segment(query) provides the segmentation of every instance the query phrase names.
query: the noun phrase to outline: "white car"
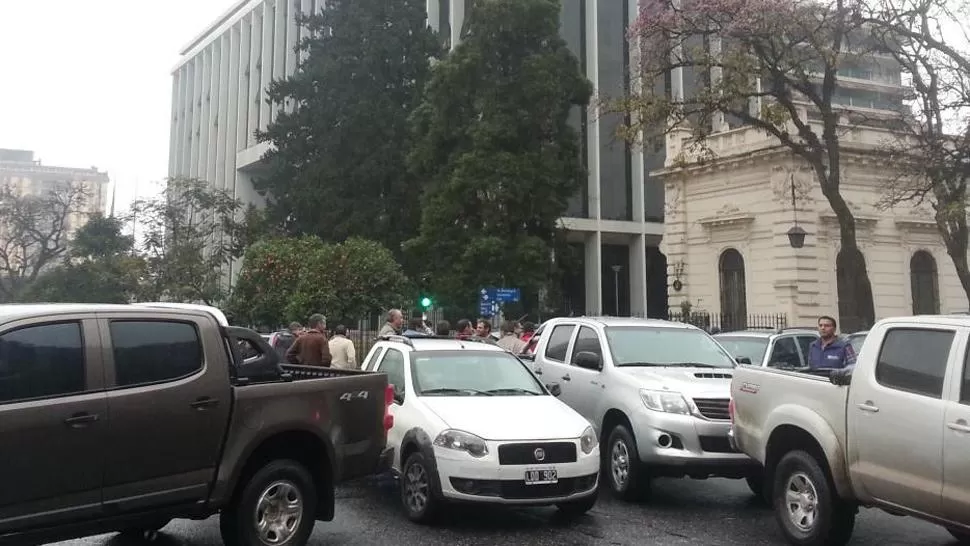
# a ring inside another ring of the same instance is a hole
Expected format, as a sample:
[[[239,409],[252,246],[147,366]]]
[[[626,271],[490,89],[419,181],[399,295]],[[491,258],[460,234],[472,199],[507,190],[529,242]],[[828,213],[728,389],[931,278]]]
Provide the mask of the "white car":
[[[395,449],[393,470],[400,477],[402,501],[407,517],[416,522],[432,521],[443,503],[450,501],[515,505],[555,505],[567,515],[581,515],[593,507],[597,497],[600,456],[597,436],[588,421],[553,395],[521,360],[499,347],[479,341],[445,338],[388,336],[374,344],[361,369],[387,373],[396,394],[390,410],[395,422],[388,434],[388,447]]]

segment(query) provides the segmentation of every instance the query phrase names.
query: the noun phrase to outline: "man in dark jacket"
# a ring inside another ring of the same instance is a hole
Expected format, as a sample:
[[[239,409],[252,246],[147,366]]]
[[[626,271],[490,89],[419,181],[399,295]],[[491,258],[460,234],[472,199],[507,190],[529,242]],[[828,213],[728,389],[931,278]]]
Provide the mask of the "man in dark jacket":
[[[324,316],[319,314],[313,314],[309,320],[309,329],[297,338],[287,352],[286,357],[287,362],[300,365],[330,367],[332,361],[332,357],[329,347],[329,342],[325,332],[326,326],[326,320]]]

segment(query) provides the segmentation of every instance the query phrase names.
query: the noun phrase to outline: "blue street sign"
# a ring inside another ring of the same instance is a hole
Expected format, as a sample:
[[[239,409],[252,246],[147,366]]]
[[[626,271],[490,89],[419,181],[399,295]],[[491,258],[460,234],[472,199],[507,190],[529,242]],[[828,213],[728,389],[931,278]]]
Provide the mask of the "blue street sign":
[[[495,299],[502,303],[512,303],[519,302],[521,298],[521,292],[519,288],[498,288],[495,292]]]
[[[495,313],[495,308],[498,302],[496,296],[496,292],[494,288],[481,288],[479,292],[480,315],[486,317],[492,317]]]

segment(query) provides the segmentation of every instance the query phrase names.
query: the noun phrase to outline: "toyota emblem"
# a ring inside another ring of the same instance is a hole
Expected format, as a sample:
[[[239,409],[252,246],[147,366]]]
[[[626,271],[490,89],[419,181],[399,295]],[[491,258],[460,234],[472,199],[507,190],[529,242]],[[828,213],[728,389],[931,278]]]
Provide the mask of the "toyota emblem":
[[[546,455],[544,449],[540,448],[536,448],[534,452],[534,456],[536,461],[542,461],[544,460]]]

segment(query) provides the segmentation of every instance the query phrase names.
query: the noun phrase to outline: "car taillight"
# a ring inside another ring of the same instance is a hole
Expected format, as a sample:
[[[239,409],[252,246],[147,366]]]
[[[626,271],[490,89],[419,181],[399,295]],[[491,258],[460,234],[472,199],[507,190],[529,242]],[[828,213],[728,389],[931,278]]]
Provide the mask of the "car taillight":
[[[387,432],[393,427],[394,421],[394,416],[390,414],[389,409],[394,400],[395,389],[393,385],[389,384],[385,390],[385,405],[383,422],[385,437],[386,439]]]
[[[729,415],[732,422],[733,423],[735,415],[735,403],[733,399],[733,398],[729,400],[729,404],[728,409]]]

